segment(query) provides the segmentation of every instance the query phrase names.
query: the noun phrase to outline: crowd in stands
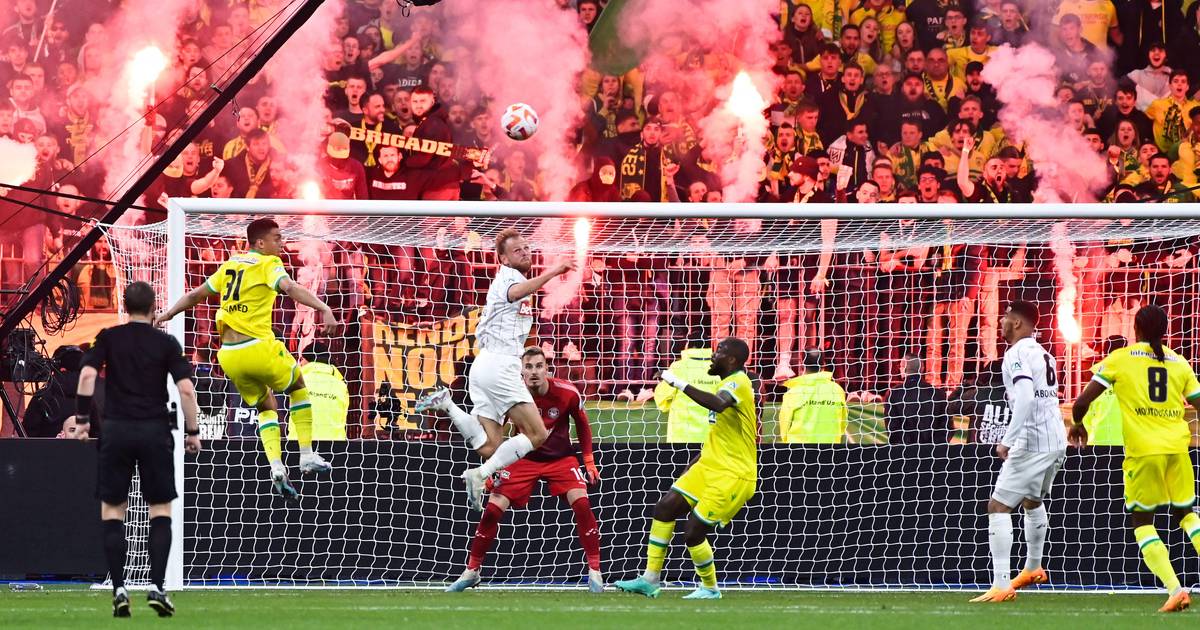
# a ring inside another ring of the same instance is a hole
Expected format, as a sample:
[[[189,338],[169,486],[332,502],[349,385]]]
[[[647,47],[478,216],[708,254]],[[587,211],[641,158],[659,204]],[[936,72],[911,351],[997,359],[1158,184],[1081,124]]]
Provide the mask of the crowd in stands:
[[[770,45],[781,87],[769,100],[770,133],[757,200],[804,203],[1031,202],[1039,169],[998,123],[1001,104],[982,74],[997,46],[1038,42],[1056,55],[1062,116],[1109,165],[1109,186],[1096,192],[1104,201],[1195,201],[1191,188],[1200,183],[1200,1],[1178,0],[781,0],[776,16],[781,36]],[[806,349],[820,348],[846,389],[883,392],[911,377],[915,365],[931,387],[947,394],[960,390],[1001,355],[995,320],[1007,299],[1034,300],[1052,323],[1059,280],[1048,245],[989,247],[955,242],[950,223],[942,247],[905,247],[910,221],[880,223],[878,247],[852,252],[837,250],[837,224],[828,225],[826,252],[801,256],[715,251],[704,244],[708,224],[665,221],[646,228],[674,230],[698,245],[693,257],[623,256],[592,261],[579,300],[539,326],[545,349],[569,362],[608,355],[607,392],[626,400],[650,400],[654,376],[693,341],[735,334],[751,341],[755,370],[782,383],[797,376]],[[480,151],[501,145],[494,106],[461,94],[454,61],[439,56],[446,26],[424,11],[405,17],[393,0],[349,0],[322,69],[329,82],[319,185],[328,199],[536,200],[548,194],[535,157],[511,142],[487,157]],[[679,33],[664,33],[658,44],[676,64],[612,76],[589,70],[579,82],[583,122],[575,135],[580,176],[572,201],[722,202],[719,166],[707,160],[697,121],[711,102],[685,79],[717,59]],[[38,172],[27,185],[86,195],[102,194],[103,166],[85,161],[97,141],[97,117],[106,99],[83,85],[108,34],[102,27],[114,3],[64,1],[53,15],[46,0],[16,0],[0,35],[0,136],[37,147]],[[311,279],[350,319],[364,310],[386,322],[428,322],[480,303],[495,263],[466,220],[429,228],[468,246],[386,247],[329,242],[317,253],[292,252],[289,265],[319,269]],[[219,116],[145,195],[145,206],[160,210],[166,196],[265,198],[299,195],[278,121],[287,108],[254,84],[238,97],[236,116]],[[1198,241],[1088,243],[1076,248],[1083,285],[1085,345],[1131,331],[1132,312],[1151,299],[1168,300],[1172,314],[1195,311]],[[85,228],[77,200],[43,201],[61,214],[14,209],[24,193],[11,191],[0,207],[0,285],[15,289],[61,249],[65,233]],[[254,1],[201,0],[181,36],[170,73],[202,92],[215,68],[203,70],[266,15]],[[115,277],[108,251],[100,245],[75,272],[87,308],[112,308]],[[451,157],[391,146],[390,137],[426,138],[454,145]],[[560,0],[590,31],[605,0]],[[193,259],[213,268],[231,244],[196,243]],[[1188,355],[1196,348],[1194,319],[1181,320],[1172,336]],[[192,341],[202,343],[212,332],[199,323]],[[372,392],[359,392],[354,407],[367,408]],[[189,112],[199,101],[175,105]]]

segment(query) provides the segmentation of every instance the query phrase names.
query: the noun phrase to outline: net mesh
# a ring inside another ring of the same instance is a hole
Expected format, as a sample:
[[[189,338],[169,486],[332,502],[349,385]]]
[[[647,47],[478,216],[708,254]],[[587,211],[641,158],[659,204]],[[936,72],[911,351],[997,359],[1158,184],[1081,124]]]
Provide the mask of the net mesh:
[[[301,480],[302,506],[288,509],[272,497],[256,434],[257,412],[244,404],[216,365],[215,300],[186,315],[185,344],[197,359],[202,438],[215,441],[186,470],[185,584],[435,584],[459,573],[478,517],[460,505],[458,474],[479,460],[443,417],[412,412],[416,398],[442,385],[469,411],[465,376],[475,353],[474,332],[496,264],[492,239],[503,228],[516,227],[530,239],[537,271],[566,256],[578,259],[578,270],[550,283],[536,299],[533,341],[546,350],[556,376],[574,382],[586,399],[604,481],[591,491],[601,528],[606,573],[618,576],[640,571],[650,508],[694,454],[708,427],[653,397],[658,374],[692,348],[735,334],[750,342],[761,429],[758,495],[716,540],[722,581],[763,586],[960,587],[990,582],[984,507],[999,465],[990,452],[1009,422],[998,363],[1006,347],[997,324],[1005,302],[1031,300],[1042,314],[1041,343],[1057,358],[1061,398],[1067,406],[1092,376],[1089,369],[1119,336],[1133,340],[1133,314],[1144,304],[1159,303],[1172,318],[1167,344],[1189,357],[1196,356],[1198,220],[917,220],[591,219],[534,219],[376,216],[277,216],[288,244],[283,257],[291,277],[331,304],[341,324],[337,337],[324,340],[347,386],[346,441],[318,441],[318,449],[338,467],[330,478]],[[1048,504],[1054,529],[1046,552],[1062,586],[1152,586],[1132,544],[1123,544],[1122,529],[1120,470],[1119,433],[1104,417],[1092,417],[1097,450],[1073,452]],[[576,583],[586,571],[569,508],[537,490],[528,508],[510,509],[485,573],[495,583]],[[183,265],[188,290],[201,284],[232,253],[244,248],[244,228],[258,214],[187,214],[184,259],[168,260],[165,224],[109,230],[121,284],[145,278],[165,297],[166,267]],[[785,396],[811,356],[845,392],[846,425],[810,424]],[[314,312],[284,298],[275,306],[275,332],[297,356],[316,340]],[[669,579],[693,580],[680,544],[667,561]],[[1185,574],[1198,566],[1173,542]],[[916,412],[902,404],[915,397],[929,403]]]

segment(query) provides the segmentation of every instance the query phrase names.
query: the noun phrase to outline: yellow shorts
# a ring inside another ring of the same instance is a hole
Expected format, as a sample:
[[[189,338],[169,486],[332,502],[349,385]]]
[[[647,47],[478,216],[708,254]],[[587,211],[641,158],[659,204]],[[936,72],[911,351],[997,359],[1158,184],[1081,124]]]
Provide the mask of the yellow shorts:
[[[1160,508],[1189,509],[1196,503],[1195,478],[1190,453],[1125,457],[1123,467],[1125,507],[1126,511],[1150,512]]]
[[[685,498],[692,507],[696,517],[708,525],[726,526],[754,494],[756,487],[755,479],[740,477],[708,467],[698,461],[672,485],[671,489]]]
[[[276,339],[252,339],[238,344],[224,344],[217,355],[219,365],[248,405],[257,406],[270,392],[283,393],[294,384],[300,374],[297,362],[287,350],[283,343]]]

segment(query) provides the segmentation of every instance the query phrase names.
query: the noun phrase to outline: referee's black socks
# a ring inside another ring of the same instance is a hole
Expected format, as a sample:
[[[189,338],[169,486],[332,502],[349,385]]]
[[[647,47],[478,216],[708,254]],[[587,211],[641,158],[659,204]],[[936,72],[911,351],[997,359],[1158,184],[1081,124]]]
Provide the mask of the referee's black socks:
[[[124,571],[126,555],[126,548],[125,529],[123,520],[112,519],[101,521],[104,550],[108,565],[114,591],[124,586]]]
[[[164,590],[163,586],[172,540],[171,518],[167,516],[158,516],[150,519],[149,524],[150,528],[149,535],[149,551],[151,568],[150,573],[151,583],[157,587],[160,591]]]

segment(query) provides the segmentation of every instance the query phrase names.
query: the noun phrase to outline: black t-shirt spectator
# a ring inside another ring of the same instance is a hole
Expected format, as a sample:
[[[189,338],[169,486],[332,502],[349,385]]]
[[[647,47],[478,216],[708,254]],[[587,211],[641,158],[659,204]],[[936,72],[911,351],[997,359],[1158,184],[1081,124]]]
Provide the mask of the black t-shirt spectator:
[[[943,7],[943,0],[913,0],[905,11],[906,20],[913,24],[916,33],[919,46],[926,51],[942,45],[942,41],[937,36],[944,30],[946,9],[957,6],[958,2],[947,2]]]
[[[946,413],[947,405],[946,394],[940,389],[933,387],[919,375],[911,375],[906,378],[902,385],[891,389],[886,404],[886,423],[890,444],[948,444],[949,432],[949,419]]]
[[[412,200],[418,198],[414,193],[414,187],[410,185],[403,166],[390,176],[386,175],[381,167],[373,167],[367,170],[367,182],[369,198],[373,200]]]
[[[1135,107],[1127,114],[1122,114],[1116,104],[1108,106],[1095,122],[1097,129],[1100,133],[1102,138],[1107,142],[1116,130],[1118,124],[1124,120],[1129,120],[1137,130],[1142,141],[1153,139],[1153,123],[1145,113]]]
[[[132,322],[103,330],[97,336],[94,344],[85,355],[82,365],[105,371],[105,394],[107,401],[104,411],[104,420],[168,421],[168,390],[165,385],[168,374],[175,383],[192,377],[192,367],[176,338],[143,322]]]
[[[395,83],[400,90],[409,91],[415,88],[426,84],[426,79],[428,75],[428,68],[424,63],[414,68],[410,68],[405,65],[397,64],[388,64],[383,67],[383,78],[380,84],[387,85]]]

